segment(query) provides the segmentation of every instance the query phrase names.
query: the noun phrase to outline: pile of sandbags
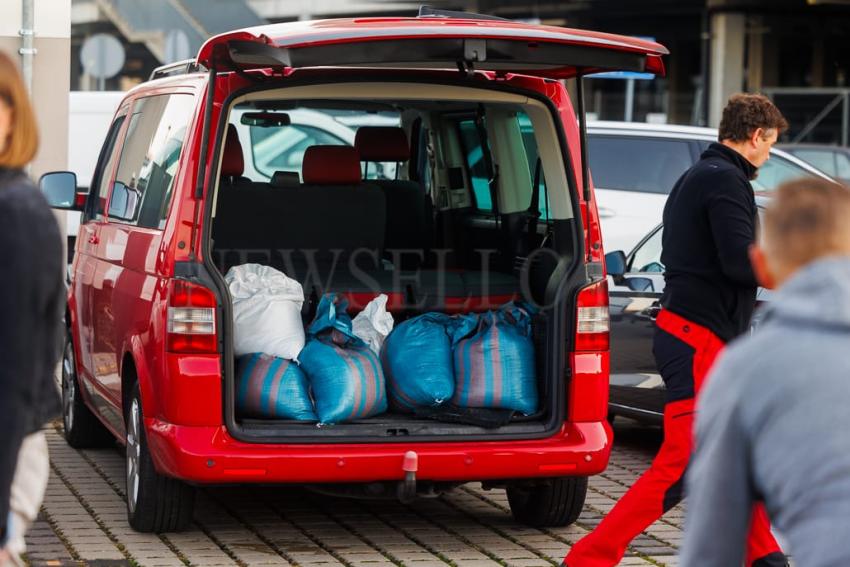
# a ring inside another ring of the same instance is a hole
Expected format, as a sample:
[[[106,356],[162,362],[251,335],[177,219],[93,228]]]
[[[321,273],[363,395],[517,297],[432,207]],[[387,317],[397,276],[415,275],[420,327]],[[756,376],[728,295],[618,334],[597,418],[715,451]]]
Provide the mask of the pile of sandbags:
[[[452,316],[434,312],[409,319],[394,328],[393,316],[386,311],[387,296],[380,295],[352,320],[347,311],[347,301],[333,293],[321,298],[316,315],[305,334],[301,318],[304,291],[297,281],[270,267],[251,263],[231,268],[225,277],[232,296],[234,319],[234,346],[237,357],[236,408],[241,417],[309,421],[330,424],[368,418],[387,411],[388,400],[400,411],[413,412],[420,408],[483,408],[514,411],[527,415],[537,412],[538,396],[530,312],[524,305],[512,303],[493,311]]]
[[[386,387],[378,354],[384,339],[394,326],[392,316],[386,312],[387,297],[383,294],[369,303],[353,322],[346,311],[346,303],[333,294],[323,297],[306,339],[301,317],[301,308],[304,300],[302,287],[297,281],[270,267],[257,264],[244,264],[230,269],[225,277],[232,296],[234,320],[234,348],[236,356],[236,407],[238,415],[249,418],[312,421],[328,424],[368,417],[387,411]]]
[[[535,413],[538,407],[538,398],[534,350],[531,335],[531,317],[526,307],[513,303],[496,310],[478,314],[467,314],[451,317],[441,313],[428,313],[401,323],[386,339],[381,356],[388,382],[388,391],[394,407],[408,411],[425,407],[436,407],[448,403],[461,408],[487,408],[512,410],[527,415]]]

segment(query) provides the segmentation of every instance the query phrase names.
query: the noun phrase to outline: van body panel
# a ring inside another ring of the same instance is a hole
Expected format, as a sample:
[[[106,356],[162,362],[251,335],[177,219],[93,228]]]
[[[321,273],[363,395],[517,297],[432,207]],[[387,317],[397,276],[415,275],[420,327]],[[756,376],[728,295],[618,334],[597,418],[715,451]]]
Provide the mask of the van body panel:
[[[597,474],[605,469],[612,448],[610,427],[606,422],[565,424],[557,434],[544,440],[476,443],[426,443],[339,445],[318,444],[287,447],[284,452],[279,444],[244,443],[233,439],[223,427],[186,427],[150,419],[146,424],[158,469],[161,473],[199,483],[242,482],[328,483],[365,482],[403,479],[402,462],[406,451],[415,451],[419,457],[418,480],[457,481],[565,476],[586,476]]]

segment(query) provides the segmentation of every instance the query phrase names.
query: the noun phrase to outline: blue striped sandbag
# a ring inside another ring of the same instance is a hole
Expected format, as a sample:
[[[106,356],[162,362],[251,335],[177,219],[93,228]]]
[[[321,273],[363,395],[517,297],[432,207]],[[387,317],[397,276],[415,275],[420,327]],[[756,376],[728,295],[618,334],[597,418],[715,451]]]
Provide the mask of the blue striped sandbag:
[[[317,316],[308,330],[308,341],[299,356],[301,366],[309,380],[315,400],[317,416],[321,424],[331,424],[371,417],[387,411],[386,383],[378,356],[367,344],[353,334],[350,317],[346,312],[346,302],[331,294],[323,297],[317,310]]]
[[[538,410],[538,398],[534,351],[531,335],[531,319],[526,311],[517,307],[506,307],[496,311],[491,311],[478,315],[472,314],[464,316],[454,335],[453,356],[456,385],[452,402],[459,407],[511,409],[529,415]]]
[[[243,417],[266,418],[311,421],[318,421],[310,395],[307,377],[295,362],[260,353],[240,357],[237,361],[236,403],[237,413]]]
[[[427,313],[403,322],[392,331],[384,342],[381,353],[381,360],[387,380],[387,388],[390,402],[395,407],[401,410],[411,411],[415,408],[438,406],[452,398],[455,387],[455,381],[452,363],[452,348],[450,331],[453,321],[450,316],[440,313]]]

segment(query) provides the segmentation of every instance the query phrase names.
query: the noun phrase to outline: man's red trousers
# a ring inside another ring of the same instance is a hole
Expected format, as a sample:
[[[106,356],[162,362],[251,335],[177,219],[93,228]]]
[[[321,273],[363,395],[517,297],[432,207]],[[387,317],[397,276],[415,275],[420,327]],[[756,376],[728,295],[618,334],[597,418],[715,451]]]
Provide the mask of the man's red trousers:
[[[693,430],[695,399],[711,366],[724,346],[724,342],[708,329],[692,322],[665,309],[660,312],[656,320],[657,330],[654,351],[659,370],[669,391],[664,413],[664,439],[656,457],[650,467],[617,503],[594,531],[575,544],[565,559],[567,567],[609,567],[617,565],[622,558],[630,542],[650,525],[682,500],[684,476],[693,448]],[[785,557],[771,533],[768,519],[763,505],[759,504],[754,507],[748,541],[747,565],[754,567],[786,566]]]

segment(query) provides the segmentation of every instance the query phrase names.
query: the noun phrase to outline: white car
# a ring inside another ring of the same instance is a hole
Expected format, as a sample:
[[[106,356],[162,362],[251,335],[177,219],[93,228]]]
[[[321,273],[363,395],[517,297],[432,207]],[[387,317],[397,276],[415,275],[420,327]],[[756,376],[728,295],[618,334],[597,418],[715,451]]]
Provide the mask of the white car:
[[[717,141],[717,130],[697,127],[602,121],[588,123],[588,158],[601,220],[605,250],[630,250],[651,230],[660,223],[667,196],[680,176],[698,160],[700,155],[710,143]],[[751,183],[756,193],[770,193],[781,183],[794,178],[809,176],[829,177],[809,164],[781,150],[773,148],[769,161],[760,168],[758,178]]]
[[[88,189],[102,145],[119,104],[126,93],[119,91],[71,91],[69,95],[68,152],[68,170],[76,173],[78,188]],[[74,244],[79,228],[80,213],[70,211],[66,213],[66,231],[68,242],[69,260],[74,248]]]
[[[249,107],[237,108],[233,114],[241,119],[235,122],[243,152],[245,166],[243,176],[255,181],[268,181],[276,171],[300,172],[304,154],[307,148],[316,145],[354,145],[357,128],[364,125],[373,126],[384,125],[399,126],[399,117],[376,114],[364,121],[362,113],[348,115],[338,112],[301,108],[276,112],[287,116],[286,123],[270,126],[248,125],[242,123],[241,116],[246,113],[258,111]],[[382,171],[378,177],[394,178],[394,164],[393,171]],[[368,177],[375,178],[374,172]]]

